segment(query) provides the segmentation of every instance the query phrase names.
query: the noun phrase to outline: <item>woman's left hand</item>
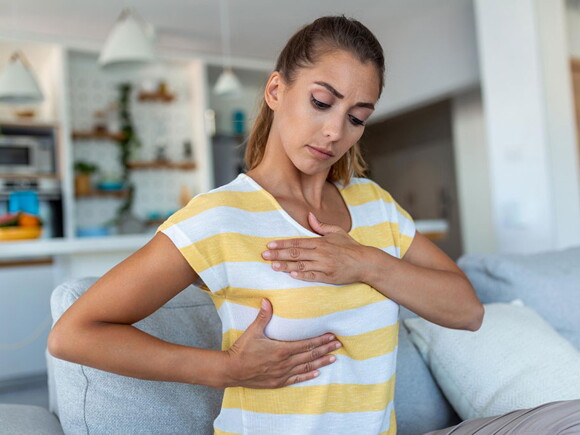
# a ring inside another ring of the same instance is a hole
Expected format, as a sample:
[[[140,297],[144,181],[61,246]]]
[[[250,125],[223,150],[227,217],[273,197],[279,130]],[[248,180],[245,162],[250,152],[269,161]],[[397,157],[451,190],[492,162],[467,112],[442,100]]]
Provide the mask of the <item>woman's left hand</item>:
[[[363,260],[364,254],[369,247],[361,244],[356,241],[341,227],[320,222],[313,214],[309,213],[308,219],[311,226],[315,231],[323,236],[318,238],[299,238],[279,240],[268,243],[268,250],[261,253],[264,259],[272,261],[272,268],[277,271],[289,272],[292,277],[302,280],[328,283],[340,285],[363,281],[364,269],[365,262]]]

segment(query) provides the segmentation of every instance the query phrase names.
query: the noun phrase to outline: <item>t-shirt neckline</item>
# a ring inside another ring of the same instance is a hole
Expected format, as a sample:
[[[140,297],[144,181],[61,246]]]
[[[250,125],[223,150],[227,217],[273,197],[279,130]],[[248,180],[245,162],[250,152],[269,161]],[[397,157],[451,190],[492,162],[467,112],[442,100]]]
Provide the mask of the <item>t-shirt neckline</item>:
[[[262,191],[267,198],[271,201],[282,216],[295,227],[302,232],[312,236],[322,237],[321,235],[312,231],[311,231],[303,226],[288,214],[272,194],[261,186],[252,178],[244,173],[240,173],[237,178],[240,178],[248,183],[257,191]],[[354,230],[356,228],[354,215],[349,204],[343,194],[343,187],[337,183],[333,182],[339,193],[345,205],[350,216],[351,227],[347,234],[351,234]]]

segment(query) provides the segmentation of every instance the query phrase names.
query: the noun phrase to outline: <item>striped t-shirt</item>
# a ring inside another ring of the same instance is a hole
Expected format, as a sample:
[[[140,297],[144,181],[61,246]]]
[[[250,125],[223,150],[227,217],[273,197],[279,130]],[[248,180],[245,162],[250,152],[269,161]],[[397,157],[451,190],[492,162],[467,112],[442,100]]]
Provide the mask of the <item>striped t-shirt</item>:
[[[399,305],[365,283],[342,285],[302,281],[291,277],[288,273],[272,270],[271,263],[260,256],[269,241],[300,237],[322,237],[302,226],[286,213],[274,197],[246,174],[239,174],[233,181],[221,187],[196,196],[183,208],[171,216],[157,229],[169,237],[204,282],[201,288],[209,293],[215,304],[222,322],[222,350],[228,349],[255,319],[259,311],[262,298],[268,298],[273,306],[273,316],[265,331],[268,337],[278,340],[300,340],[331,332],[342,343],[342,347],[332,353],[338,358],[335,362],[319,369],[320,375],[314,379],[278,389],[255,389],[235,387],[225,389],[221,411],[214,423],[215,434],[368,434],[396,434],[394,397]],[[354,177],[347,186],[335,183],[351,215],[352,227],[348,234],[362,244],[376,247],[397,258],[402,258],[409,247],[415,232],[414,222],[407,212],[401,208],[388,192],[369,179]]]

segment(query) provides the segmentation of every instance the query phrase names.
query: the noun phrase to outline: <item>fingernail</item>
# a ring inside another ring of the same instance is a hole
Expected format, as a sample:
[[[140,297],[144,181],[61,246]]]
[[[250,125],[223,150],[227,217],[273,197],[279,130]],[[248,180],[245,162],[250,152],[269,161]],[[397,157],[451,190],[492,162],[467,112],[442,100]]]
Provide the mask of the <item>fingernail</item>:
[[[276,262],[274,263],[273,264],[273,268],[276,269],[280,268],[280,263]]]
[[[336,359],[337,358],[333,355],[329,358],[330,362],[334,362]]]
[[[331,335],[328,340],[329,342],[333,340],[334,340],[335,336],[333,335]]]
[[[268,258],[266,259],[270,258],[271,254],[269,251],[267,251],[263,252],[263,254],[264,258]]]
[[[276,248],[276,242],[269,242],[267,245],[268,248]]]
[[[339,342],[337,342],[335,346],[337,349],[341,347],[341,343]]]
[[[261,305],[263,309],[267,309],[267,304],[265,299],[262,299],[262,301]]]
[[[315,377],[319,376],[319,372],[317,371],[316,370],[313,374],[314,378]]]

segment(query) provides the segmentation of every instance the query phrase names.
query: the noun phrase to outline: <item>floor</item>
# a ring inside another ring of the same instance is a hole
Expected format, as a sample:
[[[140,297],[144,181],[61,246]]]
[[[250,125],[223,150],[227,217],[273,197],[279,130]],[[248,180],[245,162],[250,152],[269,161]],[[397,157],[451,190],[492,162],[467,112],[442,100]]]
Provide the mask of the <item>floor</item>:
[[[0,403],[37,405],[48,409],[49,405],[47,380],[45,375],[44,377],[36,377],[32,379],[12,385],[5,385],[0,388]]]

